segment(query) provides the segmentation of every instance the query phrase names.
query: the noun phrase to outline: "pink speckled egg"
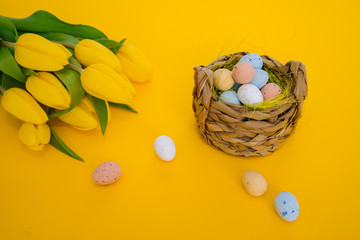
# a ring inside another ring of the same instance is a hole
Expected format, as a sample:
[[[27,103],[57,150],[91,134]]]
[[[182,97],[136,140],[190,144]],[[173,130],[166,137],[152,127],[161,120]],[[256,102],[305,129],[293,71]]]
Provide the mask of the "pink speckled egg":
[[[239,62],[239,63],[235,65],[232,71],[232,76],[235,82],[242,84],[246,84],[252,81],[253,78],[255,73],[253,66],[249,63],[245,62]]]
[[[108,185],[113,183],[117,181],[121,175],[121,171],[120,167],[116,162],[112,161],[108,161],[99,165],[95,170],[92,176],[93,181],[97,184],[102,185]]]
[[[275,98],[281,94],[281,89],[277,84],[273,83],[267,83],[261,90],[261,92],[263,96],[264,101]]]

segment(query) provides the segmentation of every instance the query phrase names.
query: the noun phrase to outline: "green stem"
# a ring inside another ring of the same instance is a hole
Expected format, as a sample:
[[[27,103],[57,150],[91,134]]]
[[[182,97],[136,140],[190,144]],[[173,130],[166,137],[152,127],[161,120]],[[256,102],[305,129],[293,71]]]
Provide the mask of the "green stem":
[[[77,66],[70,63],[67,65],[66,66],[73,70],[79,72],[77,73],[81,73],[83,70],[83,69]]]
[[[0,45],[3,46],[13,48],[15,48],[15,44],[17,43],[11,42],[0,40]],[[59,41],[52,41],[50,42],[58,43],[64,46],[65,47],[72,48],[72,49],[76,47],[74,46],[76,45],[72,44]]]
[[[0,40],[0,45],[11,48],[15,48],[15,43],[6,41]]]
[[[63,42],[59,41],[52,41],[51,39],[51,42],[57,43],[63,45],[65,47],[71,48],[74,49],[75,47],[75,45],[73,44]]]

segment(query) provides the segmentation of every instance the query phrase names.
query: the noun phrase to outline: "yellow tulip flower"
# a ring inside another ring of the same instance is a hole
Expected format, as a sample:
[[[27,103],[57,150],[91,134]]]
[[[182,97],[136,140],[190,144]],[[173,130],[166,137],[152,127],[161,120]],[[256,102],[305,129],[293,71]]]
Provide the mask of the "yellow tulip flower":
[[[50,129],[48,125],[46,124],[42,124],[36,125],[38,124],[23,123],[20,128],[18,134],[20,141],[24,144],[30,149],[35,151],[39,151],[43,149],[45,145],[49,143],[51,134],[50,133]]]
[[[100,63],[105,64],[112,68],[118,72],[122,72],[122,68],[121,64],[119,60],[114,53],[107,48],[103,45],[93,40],[87,39],[83,39],[76,45],[74,49],[74,53],[76,58],[83,66],[87,67],[93,64]]]
[[[63,69],[63,67],[69,63],[68,59],[71,54],[65,47],[60,47],[58,44],[54,43],[39,35],[31,33],[25,33],[20,36],[17,41],[15,45],[15,51],[14,56],[19,65],[27,68],[36,70],[41,71],[57,71]]]
[[[22,89],[18,88],[12,88],[7,90],[2,97],[1,102],[2,107],[8,112],[24,122],[35,124],[42,124],[48,121],[48,117],[44,111],[40,106],[28,92]]]
[[[61,82],[53,74],[46,72],[38,72],[38,74],[29,76],[26,82],[26,88],[36,100],[45,105],[53,108],[60,109],[67,109],[70,105],[71,99],[69,94],[67,90]]]
[[[99,63],[97,64],[93,64],[84,69],[81,73],[80,80],[81,78],[81,83],[86,92],[98,98],[111,102],[129,104],[132,100],[136,92],[134,87],[124,74],[116,72],[115,70],[108,66],[104,64]]]
[[[75,128],[82,130],[91,130],[97,128],[99,128],[99,122],[97,117],[96,112],[89,98],[85,95],[77,106],[70,111],[58,117],[60,120],[71,125]]]
[[[152,76],[153,70],[152,64],[150,62],[143,52],[129,43],[125,42],[120,48],[116,55],[120,61],[123,67],[123,72],[131,81],[136,82],[145,82],[150,80]]]

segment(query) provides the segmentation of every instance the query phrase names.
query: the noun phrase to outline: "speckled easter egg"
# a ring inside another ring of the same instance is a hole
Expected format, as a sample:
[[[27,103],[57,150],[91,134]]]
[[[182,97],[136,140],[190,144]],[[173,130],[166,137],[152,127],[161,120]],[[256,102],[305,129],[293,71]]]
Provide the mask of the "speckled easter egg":
[[[249,63],[245,62],[241,62],[237,64],[236,64],[233,69],[232,72],[232,76],[234,80],[238,83],[245,84],[251,82],[254,76],[254,68]]]
[[[174,141],[169,137],[164,135],[163,136],[159,136],[155,141],[154,144],[154,148],[156,153],[159,158],[165,161],[170,161],[174,159],[176,153],[176,149]]]
[[[250,83],[254,85],[259,89],[263,88],[268,81],[269,77],[269,74],[265,71],[261,69],[255,69],[254,77]]]
[[[257,103],[261,103],[263,100],[263,96],[260,91],[255,85],[249,84],[243,84],[238,90],[237,94],[240,101],[242,103],[246,105],[249,105]]]
[[[237,93],[233,91],[229,90],[227,91],[222,92],[220,96],[219,95],[219,100],[222,102],[228,103],[239,104],[240,106],[240,102],[237,96]]]
[[[265,85],[261,90],[262,96],[263,94],[264,101],[275,98],[281,94],[281,89],[277,84],[273,83],[269,83]]]
[[[240,62],[246,62],[250,63],[253,67],[255,69],[261,69],[263,65],[263,63],[262,59],[258,54],[254,53],[250,53],[242,57],[239,61]]]
[[[116,162],[112,161],[108,161],[99,165],[95,170],[92,176],[93,181],[96,183],[100,185],[108,185],[113,183],[117,181],[121,175],[121,171],[120,167]]]
[[[285,220],[290,222],[294,221],[298,218],[299,212],[299,204],[295,196],[289,192],[280,192],[276,197],[274,201],[275,209],[279,216]]]
[[[243,184],[247,192],[251,195],[257,197],[262,195],[266,192],[267,188],[267,183],[264,177],[259,173],[258,172],[249,170],[244,173],[242,179]]]
[[[230,70],[226,69],[219,69],[215,71],[213,75],[213,83],[215,87],[216,88],[222,91],[228,90],[229,89],[234,85],[234,81],[232,77],[232,73]]]

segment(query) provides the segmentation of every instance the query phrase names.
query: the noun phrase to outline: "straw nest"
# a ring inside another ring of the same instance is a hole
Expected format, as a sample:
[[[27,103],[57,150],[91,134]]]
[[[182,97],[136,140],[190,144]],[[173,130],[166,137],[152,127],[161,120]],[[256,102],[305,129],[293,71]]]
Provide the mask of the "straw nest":
[[[193,92],[193,109],[197,120],[198,128],[204,141],[209,144],[229,154],[246,157],[253,156],[266,156],[278,149],[284,142],[295,130],[298,121],[302,114],[302,107],[308,91],[305,66],[301,62],[295,61],[290,61],[283,65],[275,59],[265,55],[261,56],[264,64],[264,68],[269,71],[282,81],[283,86],[288,91],[285,98],[280,99],[266,108],[251,108],[240,105],[229,103],[220,102],[213,87],[213,73],[216,69],[223,68],[231,69],[233,65],[239,61],[241,57],[247,54],[246,51],[234,54],[222,56],[206,66],[199,66],[194,68],[195,72],[195,84]]]

